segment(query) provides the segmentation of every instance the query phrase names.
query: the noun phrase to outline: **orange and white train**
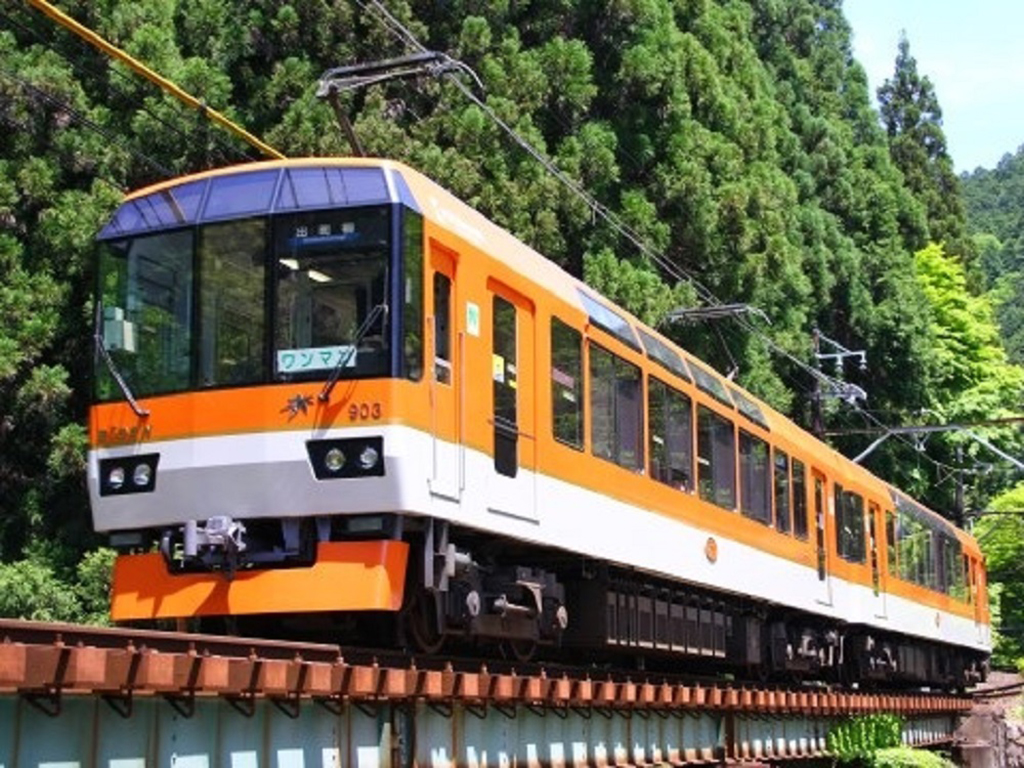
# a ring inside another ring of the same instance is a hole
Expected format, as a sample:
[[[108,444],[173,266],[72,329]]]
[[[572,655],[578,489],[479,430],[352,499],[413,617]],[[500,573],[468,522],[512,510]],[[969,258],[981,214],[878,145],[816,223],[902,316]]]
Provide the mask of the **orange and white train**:
[[[370,159],[309,159],[236,166],[159,184],[130,195],[99,234],[96,389],[90,424],[89,487],[95,526],[121,551],[114,573],[112,615],[115,621],[220,617],[278,628],[288,622],[344,627],[365,616],[378,628],[392,616],[410,641],[428,652],[455,638],[498,643],[524,657],[545,644],[610,657],[616,653],[731,665],[766,675],[962,686],[983,676],[992,642],[982,555],[972,537],[840,455],[568,274],[414,170],[395,162]]]

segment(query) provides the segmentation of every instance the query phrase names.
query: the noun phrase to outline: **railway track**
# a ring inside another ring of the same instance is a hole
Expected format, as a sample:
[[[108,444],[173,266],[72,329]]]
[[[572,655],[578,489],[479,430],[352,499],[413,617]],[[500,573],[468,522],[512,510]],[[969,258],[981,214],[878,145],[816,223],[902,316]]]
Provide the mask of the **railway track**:
[[[462,659],[418,661],[402,654],[354,649],[349,652],[336,645],[119,628],[112,629],[0,619],[0,690],[16,692],[57,710],[62,694],[74,693],[95,694],[124,702],[137,695],[160,695],[179,703],[200,695],[250,699],[261,697],[292,703],[307,699],[330,705],[342,701],[419,701],[479,705],[656,710],[730,710],[765,714],[798,713],[810,716],[879,713],[948,713],[969,711],[972,697],[920,692],[864,692],[763,686],[719,680],[677,679],[661,673],[595,670]]]
[[[77,762],[85,754],[173,763],[186,753],[205,765],[250,760],[270,764],[303,743],[302,765],[474,768],[491,764],[525,765],[535,768],[703,764],[726,761],[759,762],[821,758],[828,753],[828,734],[850,716],[886,713],[899,714],[905,744],[951,744],[958,721],[972,706],[972,697],[917,692],[875,693],[754,685],[715,679],[677,678],[661,672],[575,668],[474,659],[418,660],[399,653],[345,648],[334,645],[118,628],[114,629],[0,620],[0,766]],[[78,743],[60,734],[86,733]]]
[[[1021,695],[1024,691],[1024,680],[1012,683],[990,687],[982,688],[974,691],[972,694],[975,699],[981,701],[996,699],[1010,698]]]

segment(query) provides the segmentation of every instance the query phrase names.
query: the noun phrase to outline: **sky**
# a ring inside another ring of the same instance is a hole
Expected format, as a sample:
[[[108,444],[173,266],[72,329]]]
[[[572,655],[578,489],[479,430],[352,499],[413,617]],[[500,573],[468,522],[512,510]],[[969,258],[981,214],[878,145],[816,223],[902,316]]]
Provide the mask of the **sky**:
[[[853,30],[853,54],[867,72],[872,95],[893,73],[900,32],[905,30],[919,74],[930,78],[943,113],[943,131],[957,173],[974,171],[977,167],[993,168],[1005,153],[1014,154],[1024,142],[1024,47],[1020,38],[1024,25],[1024,0],[844,0],[843,11]]]

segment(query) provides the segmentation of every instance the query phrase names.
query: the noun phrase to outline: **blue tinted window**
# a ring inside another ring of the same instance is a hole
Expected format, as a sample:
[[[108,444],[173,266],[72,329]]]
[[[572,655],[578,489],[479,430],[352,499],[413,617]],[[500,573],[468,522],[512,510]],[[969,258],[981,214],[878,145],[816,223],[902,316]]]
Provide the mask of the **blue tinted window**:
[[[709,394],[717,400],[731,407],[735,407],[728,390],[718,377],[699,366],[691,361],[690,366],[695,382],[700,389]]]
[[[768,430],[769,426],[762,411],[758,405],[736,389],[732,389],[731,393],[738,409],[741,413],[753,422]]]
[[[203,214],[204,220],[265,212],[269,209],[279,173],[277,169],[271,170],[214,177],[210,180],[211,189]]]
[[[391,200],[382,170],[374,168],[351,168],[344,171],[344,181],[348,202],[352,204],[385,202]]]
[[[128,202],[119,208],[112,219],[100,234],[100,238],[110,237],[160,228],[169,228],[195,222],[207,181],[201,180],[166,189]]]
[[[616,337],[634,349],[640,349],[632,328],[627,320],[583,291],[578,291],[584,309],[588,314],[591,321]]]
[[[419,212],[419,208],[400,172],[377,167],[351,168],[309,166],[241,171],[188,182],[123,203],[100,233],[100,240],[114,239],[135,233],[173,228],[230,218],[241,218],[270,213],[382,204],[398,201]]]
[[[286,171],[275,208],[282,210],[292,210],[304,207],[326,207],[336,205],[344,201],[343,187],[338,169],[317,168],[305,168]]]
[[[659,363],[667,369],[687,381],[692,381],[684,362],[678,353],[659,339],[653,336],[642,329],[638,329],[639,333],[648,356]]]
[[[360,169],[322,168],[287,169],[275,207],[278,210],[294,210],[302,208],[331,207],[340,205],[389,202],[389,197],[382,170],[373,168]]]

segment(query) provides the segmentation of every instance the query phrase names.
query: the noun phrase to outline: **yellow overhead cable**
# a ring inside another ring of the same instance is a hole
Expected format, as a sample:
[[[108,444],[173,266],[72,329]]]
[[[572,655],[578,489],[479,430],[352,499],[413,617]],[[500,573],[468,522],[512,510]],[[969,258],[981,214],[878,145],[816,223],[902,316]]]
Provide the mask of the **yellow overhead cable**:
[[[220,113],[210,108],[172,82],[153,71],[140,62],[44,0],[26,0],[29,4],[105,53],[117,59],[134,71],[152,82],[181,101],[202,113],[266,155],[278,159],[284,159],[286,156],[247,131]]]

